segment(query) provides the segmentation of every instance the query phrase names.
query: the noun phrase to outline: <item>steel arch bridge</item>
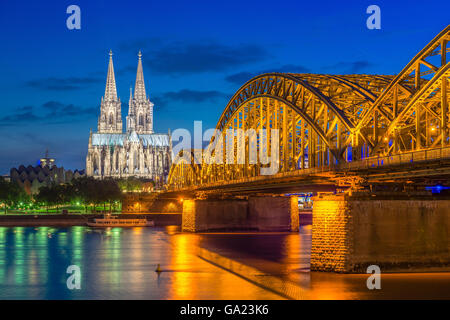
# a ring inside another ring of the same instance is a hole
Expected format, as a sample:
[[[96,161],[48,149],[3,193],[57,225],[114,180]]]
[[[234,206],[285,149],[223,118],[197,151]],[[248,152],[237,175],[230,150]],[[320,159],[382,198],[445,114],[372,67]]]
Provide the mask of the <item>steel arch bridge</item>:
[[[424,151],[443,150],[450,156],[449,88],[450,66],[448,59],[450,32],[450,26],[446,27],[406,65],[397,76],[373,75],[338,75],[275,73],[262,74],[251,79],[236,92],[226,106],[218,122],[209,147],[201,152],[181,152],[175,159],[169,174],[168,187],[173,190],[188,188],[219,182],[225,183],[244,178],[259,176],[262,168],[267,167],[261,154],[252,162],[250,152],[265,149],[268,156],[277,153],[272,150],[271,129],[277,130],[279,139],[277,164],[280,172],[288,172],[343,165],[369,159]],[[263,129],[268,131],[262,136],[248,134]],[[229,154],[242,161],[231,163],[228,159]],[[232,139],[227,139],[226,132],[232,132]]]

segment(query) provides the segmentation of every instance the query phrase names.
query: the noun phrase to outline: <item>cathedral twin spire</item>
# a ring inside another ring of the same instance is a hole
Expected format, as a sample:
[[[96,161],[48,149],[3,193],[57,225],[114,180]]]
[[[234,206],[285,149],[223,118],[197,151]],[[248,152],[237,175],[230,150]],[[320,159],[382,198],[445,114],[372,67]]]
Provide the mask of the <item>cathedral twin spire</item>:
[[[147,98],[145,88],[142,63],[142,55],[140,50],[138,56],[139,58],[135,85],[134,98],[130,87],[129,111],[127,118],[127,132],[131,133],[134,131],[139,134],[149,134],[153,133],[153,103]],[[104,97],[102,96],[100,117],[98,123],[98,133],[122,133],[121,103],[119,98],[117,97],[117,93],[112,56],[112,51],[109,52],[109,61],[106,85]]]
[[[139,134],[149,134],[153,133],[153,103],[148,99],[146,95],[143,71],[142,62],[142,55],[139,50],[138,58],[139,57],[135,84],[134,97],[133,97],[131,88],[130,90],[129,111],[127,118],[127,132],[130,133],[135,131]]]
[[[134,92],[135,99],[140,100],[144,100],[146,99],[146,95],[145,88],[143,71],[142,62],[142,56],[141,51],[139,51],[138,56],[139,57],[137,70],[135,86],[135,94]]]
[[[111,50],[110,49],[109,56],[110,56],[109,61],[107,77],[104,99],[108,101],[117,101],[117,95],[116,84],[115,79],[113,62],[112,55],[113,55]]]

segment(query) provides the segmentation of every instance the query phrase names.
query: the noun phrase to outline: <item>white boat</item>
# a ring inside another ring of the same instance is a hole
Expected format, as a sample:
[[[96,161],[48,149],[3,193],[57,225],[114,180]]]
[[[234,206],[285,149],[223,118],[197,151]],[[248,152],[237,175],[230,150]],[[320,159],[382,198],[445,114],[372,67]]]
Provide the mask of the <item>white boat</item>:
[[[154,226],[154,220],[148,220],[144,218],[126,219],[122,218],[118,218],[109,214],[105,214],[102,218],[95,218],[91,221],[87,221],[87,225],[93,227],[143,227]]]

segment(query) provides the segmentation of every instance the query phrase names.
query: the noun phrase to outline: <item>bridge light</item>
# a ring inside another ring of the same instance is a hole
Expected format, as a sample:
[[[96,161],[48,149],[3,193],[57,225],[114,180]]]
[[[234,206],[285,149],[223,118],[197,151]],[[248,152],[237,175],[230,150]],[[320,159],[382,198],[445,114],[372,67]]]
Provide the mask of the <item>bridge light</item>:
[[[431,126],[430,130],[433,132],[437,129],[433,126]]]
[[[384,141],[388,142],[387,141],[389,140],[388,137],[384,137]]]
[[[182,197],[181,198],[180,196],[179,200],[182,204],[184,200]]]

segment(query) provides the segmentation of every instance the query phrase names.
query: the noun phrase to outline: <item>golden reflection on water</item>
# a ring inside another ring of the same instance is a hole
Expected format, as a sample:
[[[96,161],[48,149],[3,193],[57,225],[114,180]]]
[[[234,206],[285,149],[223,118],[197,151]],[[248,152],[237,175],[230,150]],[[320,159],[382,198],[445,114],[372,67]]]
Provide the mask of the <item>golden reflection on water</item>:
[[[349,280],[345,276],[338,274],[321,274],[312,272],[311,275],[311,284],[310,299],[319,300],[334,300],[353,299],[357,299],[358,297],[353,295],[351,290],[350,285],[346,280]],[[365,283],[365,279],[361,280]]]
[[[132,231],[132,235],[136,243],[136,247],[131,250],[130,256],[130,260],[138,263],[144,260],[144,254],[147,249],[143,245],[144,227],[133,227],[131,231]],[[141,268],[133,269],[132,273],[132,277],[134,282],[145,281],[145,275],[144,271],[141,266]]]
[[[205,261],[202,256],[202,252],[208,251],[199,246],[203,236],[197,234],[179,233],[170,238],[171,247],[172,245],[170,264],[168,268],[173,273],[167,298],[176,300],[183,299],[278,299],[282,299],[282,297],[267,291],[230,272],[222,269],[228,267],[221,261],[216,261],[212,259]],[[239,274],[239,270],[232,270],[236,273]]]
[[[284,253],[284,257],[283,261],[284,261],[286,266],[291,266],[289,265],[295,262],[299,262],[301,258],[301,241],[298,236],[294,235],[290,236],[292,235],[287,235],[285,238]],[[293,266],[296,267],[298,266]]]
[[[166,225],[165,230],[168,235],[173,235],[179,232],[180,231],[180,227],[175,225],[170,225],[172,226],[167,226]]]
[[[192,248],[197,247],[198,243],[198,236],[187,234],[178,234],[172,238],[171,241],[172,249],[171,260],[169,269],[173,271],[173,279],[171,289],[170,287],[169,299],[191,299],[197,295],[196,291],[197,285],[192,282],[193,277],[188,273],[195,270],[185,270],[191,264],[189,260],[192,260]]]

